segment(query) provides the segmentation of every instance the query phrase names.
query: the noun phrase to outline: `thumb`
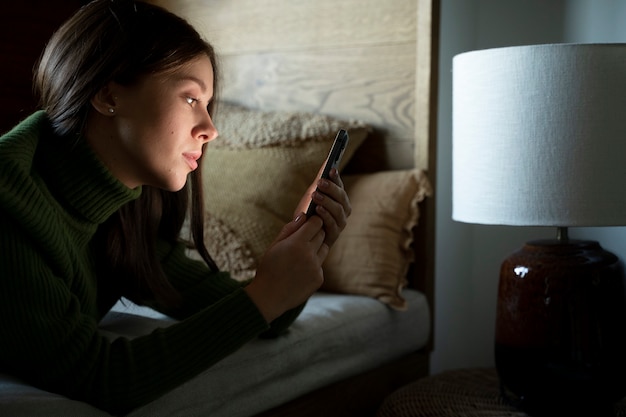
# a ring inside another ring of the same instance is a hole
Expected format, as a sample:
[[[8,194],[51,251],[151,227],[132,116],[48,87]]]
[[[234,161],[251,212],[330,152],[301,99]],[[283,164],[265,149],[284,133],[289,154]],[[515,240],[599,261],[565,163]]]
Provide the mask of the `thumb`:
[[[283,227],[274,242],[284,240],[298,230],[305,222],[306,217],[304,213],[300,212],[302,213],[297,214],[295,218],[284,226]]]

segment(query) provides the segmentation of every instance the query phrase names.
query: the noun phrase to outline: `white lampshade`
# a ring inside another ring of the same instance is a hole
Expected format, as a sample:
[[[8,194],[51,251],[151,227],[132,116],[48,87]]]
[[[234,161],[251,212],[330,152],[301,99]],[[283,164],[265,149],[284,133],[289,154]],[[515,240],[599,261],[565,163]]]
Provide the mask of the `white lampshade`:
[[[464,222],[487,224],[548,226],[597,226],[626,225],[626,44],[553,44],[502,48],[469,52],[454,56],[453,64],[453,219]]]

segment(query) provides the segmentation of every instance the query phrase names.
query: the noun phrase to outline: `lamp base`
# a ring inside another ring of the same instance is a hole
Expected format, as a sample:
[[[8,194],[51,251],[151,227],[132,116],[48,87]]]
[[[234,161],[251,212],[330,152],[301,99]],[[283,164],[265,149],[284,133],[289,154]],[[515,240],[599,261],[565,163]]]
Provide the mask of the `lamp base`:
[[[626,396],[626,313],[624,291],[624,274],[622,264],[616,256],[604,250],[594,241],[566,240],[540,240],[529,242],[503,262],[499,281],[495,344],[495,360],[504,394],[530,415],[587,415],[600,416],[602,412],[610,416],[613,403]]]

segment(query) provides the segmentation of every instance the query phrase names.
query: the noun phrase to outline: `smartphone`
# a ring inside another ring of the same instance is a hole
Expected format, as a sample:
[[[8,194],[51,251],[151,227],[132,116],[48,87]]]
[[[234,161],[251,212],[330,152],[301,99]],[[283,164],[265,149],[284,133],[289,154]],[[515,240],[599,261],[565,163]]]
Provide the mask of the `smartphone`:
[[[318,175],[317,179],[323,178],[328,179],[332,168],[336,168],[339,169],[339,164],[343,155],[349,140],[348,134],[344,129],[340,129],[337,134],[323,167]],[[315,212],[317,204],[312,201],[311,200],[305,213],[307,218],[311,217]]]

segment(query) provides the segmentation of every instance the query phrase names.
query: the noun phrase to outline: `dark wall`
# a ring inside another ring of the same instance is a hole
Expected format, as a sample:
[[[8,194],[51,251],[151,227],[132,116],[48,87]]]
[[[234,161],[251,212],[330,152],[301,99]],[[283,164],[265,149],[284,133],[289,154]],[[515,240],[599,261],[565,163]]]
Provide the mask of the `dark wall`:
[[[81,2],[76,0],[4,0],[0,4],[0,134],[5,132],[36,109],[36,101],[32,92],[32,79],[33,69],[48,39],[59,26],[80,7]]]

